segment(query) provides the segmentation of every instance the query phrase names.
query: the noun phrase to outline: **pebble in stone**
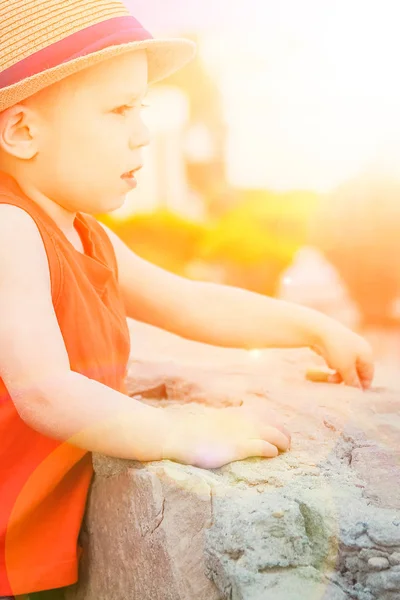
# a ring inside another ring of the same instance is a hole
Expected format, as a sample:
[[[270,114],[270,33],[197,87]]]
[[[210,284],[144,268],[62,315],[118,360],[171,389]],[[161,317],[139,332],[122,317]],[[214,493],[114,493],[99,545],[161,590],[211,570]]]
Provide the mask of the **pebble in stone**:
[[[345,565],[348,570],[352,573],[356,573],[360,570],[359,562],[358,558],[355,556],[350,556],[345,559]]]
[[[399,565],[400,565],[400,552],[396,552],[392,554],[391,555],[389,558],[389,562],[392,566]]]
[[[391,597],[388,595],[383,595],[383,592],[397,592],[400,588],[400,571],[395,571],[396,567],[392,567],[392,569],[379,572],[371,573],[368,576],[366,582],[369,588],[376,594],[378,598],[383,600],[384,598]],[[392,595],[393,598],[397,600],[396,596]]]
[[[368,565],[371,570],[375,570],[378,571],[388,569],[390,565],[388,559],[383,557],[373,557],[368,560]]]
[[[284,516],[284,511],[280,510],[278,511],[276,511],[272,513],[272,516],[276,518],[283,518]]]
[[[369,589],[364,587],[361,583],[356,583],[354,587],[354,591],[358,594],[356,596],[358,600],[376,600],[376,597],[371,593]]]
[[[367,528],[367,524],[363,522],[358,521],[351,529],[349,533],[353,537],[357,539],[359,537],[366,532]]]
[[[385,552],[370,548],[362,548],[359,553],[359,556],[362,560],[367,561],[371,558],[378,557],[382,557],[387,558],[389,552]]]

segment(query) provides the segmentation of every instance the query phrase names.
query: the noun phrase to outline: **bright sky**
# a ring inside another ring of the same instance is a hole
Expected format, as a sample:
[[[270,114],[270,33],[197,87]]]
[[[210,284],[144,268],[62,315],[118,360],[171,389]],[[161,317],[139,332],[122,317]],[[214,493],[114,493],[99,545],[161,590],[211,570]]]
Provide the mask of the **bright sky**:
[[[316,189],[329,189],[376,157],[395,168],[400,167],[400,80],[399,76],[400,38],[399,32],[400,1],[393,0],[126,0],[137,17],[154,33],[172,35],[194,30],[201,34],[200,52],[206,63],[218,78],[224,97],[229,133],[227,153],[230,180],[238,185],[274,187],[279,189],[305,187]]]

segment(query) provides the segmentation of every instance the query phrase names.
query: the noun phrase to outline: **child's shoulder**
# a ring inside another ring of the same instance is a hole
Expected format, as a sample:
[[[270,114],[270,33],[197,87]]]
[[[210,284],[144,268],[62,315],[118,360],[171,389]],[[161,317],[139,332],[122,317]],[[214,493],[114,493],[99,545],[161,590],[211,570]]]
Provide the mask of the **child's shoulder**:
[[[48,272],[47,256],[40,231],[32,216],[22,208],[13,204],[7,204],[7,199],[3,195],[0,199],[0,278],[3,282],[7,279],[10,285],[17,285],[18,275],[24,278],[25,282],[31,279],[34,274],[38,277]]]
[[[22,208],[4,202],[4,198],[0,197],[0,377],[14,401],[20,414],[28,412],[32,407],[30,391],[34,390],[38,381],[42,381],[48,372],[55,372],[61,367],[67,369],[68,363],[53,305],[51,290],[51,281],[46,251],[38,228],[33,218]]]
[[[33,217],[23,208],[10,202],[10,199],[4,196],[0,196],[0,254],[8,257],[13,250],[19,255],[38,250],[40,255],[40,248],[43,248],[43,244],[39,229]]]

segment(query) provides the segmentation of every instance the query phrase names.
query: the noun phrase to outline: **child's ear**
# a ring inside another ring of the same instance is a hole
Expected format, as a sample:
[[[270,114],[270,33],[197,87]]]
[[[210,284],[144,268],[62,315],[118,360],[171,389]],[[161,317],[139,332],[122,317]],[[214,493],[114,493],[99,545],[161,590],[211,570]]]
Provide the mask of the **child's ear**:
[[[23,104],[17,104],[0,114],[0,146],[1,150],[10,155],[23,160],[29,160],[35,157],[38,151],[37,144],[38,118],[34,110]]]

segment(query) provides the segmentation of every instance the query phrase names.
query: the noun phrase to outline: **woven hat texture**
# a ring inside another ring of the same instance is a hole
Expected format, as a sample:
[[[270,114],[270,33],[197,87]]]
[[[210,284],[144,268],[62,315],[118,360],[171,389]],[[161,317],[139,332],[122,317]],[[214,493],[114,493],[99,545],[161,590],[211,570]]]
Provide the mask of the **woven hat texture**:
[[[161,80],[182,67],[194,57],[195,47],[192,41],[177,38],[155,39],[135,18],[121,0],[0,0],[0,112],[49,86],[75,73],[113,57],[139,49],[147,51],[149,70],[149,84]]]

